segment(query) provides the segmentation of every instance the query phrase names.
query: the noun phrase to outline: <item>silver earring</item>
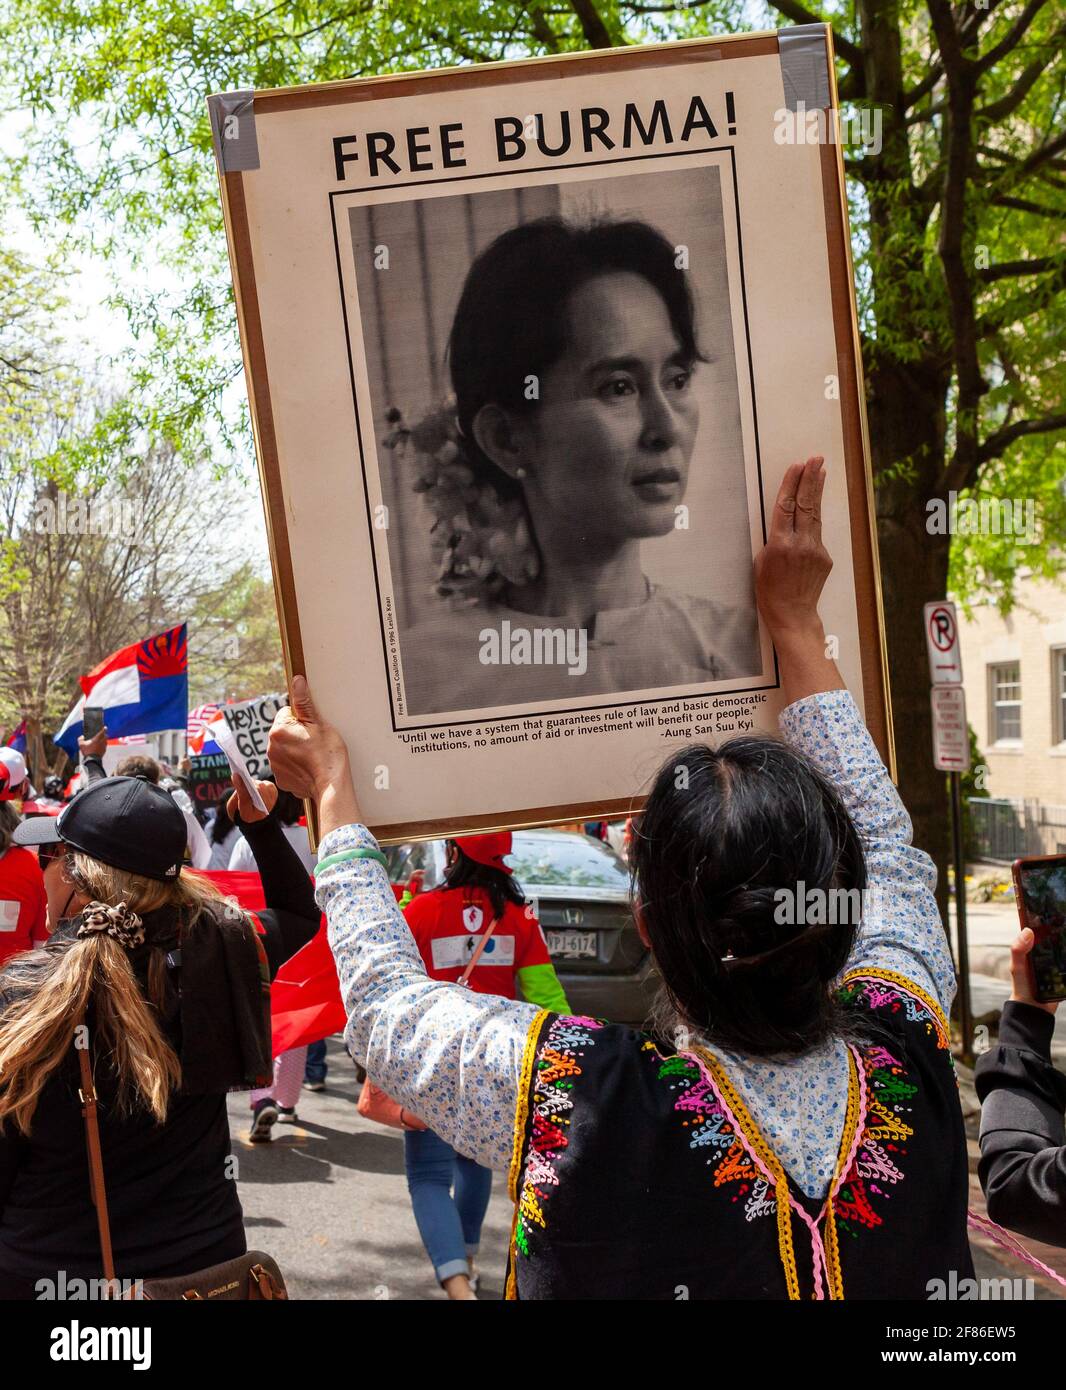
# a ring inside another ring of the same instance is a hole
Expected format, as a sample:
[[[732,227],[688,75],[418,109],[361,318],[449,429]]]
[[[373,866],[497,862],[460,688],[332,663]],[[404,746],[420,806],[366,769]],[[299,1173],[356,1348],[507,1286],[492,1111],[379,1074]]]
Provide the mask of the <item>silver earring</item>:
[[[524,478],[526,475],[526,469],[520,466],[516,468],[516,477],[520,479]]]

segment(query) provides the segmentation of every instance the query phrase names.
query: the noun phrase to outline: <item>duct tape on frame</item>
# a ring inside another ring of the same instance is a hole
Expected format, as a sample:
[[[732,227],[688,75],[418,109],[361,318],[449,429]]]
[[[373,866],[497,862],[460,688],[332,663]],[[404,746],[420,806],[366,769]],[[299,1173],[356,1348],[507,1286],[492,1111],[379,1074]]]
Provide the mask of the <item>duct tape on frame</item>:
[[[830,88],[825,25],[816,23],[787,28],[778,32],[779,56],[786,106],[790,111],[824,109],[830,106]]]
[[[214,147],[219,166],[223,173],[240,172],[258,169],[260,165],[252,91],[217,94],[208,98],[208,102]]]

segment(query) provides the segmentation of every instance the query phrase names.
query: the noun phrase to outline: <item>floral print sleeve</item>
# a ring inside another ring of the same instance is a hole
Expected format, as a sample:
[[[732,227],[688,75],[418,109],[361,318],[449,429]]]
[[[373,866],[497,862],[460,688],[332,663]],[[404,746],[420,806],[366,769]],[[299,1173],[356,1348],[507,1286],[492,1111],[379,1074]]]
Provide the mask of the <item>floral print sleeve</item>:
[[[895,972],[932,993],[947,1014],[955,994],[956,982],[947,939],[934,896],[936,869],[929,855],[913,846],[911,821],[849,693],[842,690],[812,696],[788,706],[780,715],[781,730],[791,744],[811,758],[841,793],[865,846],[868,878],[861,923],[845,972],[866,969]]]
[[[491,1168],[507,1168],[512,1158],[514,1119],[522,1060],[529,1028],[538,1012],[535,1006],[430,979],[395,899],[385,868],[374,859],[352,858],[322,869],[316,880],[316,899],[326,918],[348,1020],[344,1038],[352,1055],[363,1062],[370,1078],[465,1155]],[[367,827],[352,824],[329,833],[319,847],[320,862],[347,849],[378,847]]]
[[[354,858],[327,867],[317,877],[316,898],[326,917],[347,1014],[346,1043],[374,1080],[463,1153],[490,1167],[507,1168],[512,1156],[514,1117],[527,1034],[538,1012],[535,1006],[430,980],[394,896],[384,867],[374,859]],[[848,693],[831,691],[796,703],[782,713],[782,730],[792,743],[813,758],[841,790],[866,846],[871,893],[864,905],[864,919],[848,967],[896,971],[930,991],[947,1011],[954,993],[954,974],[933,894],[936,873],[928,856],[912,847],[910,821]],[[318,849],[321,861],[352,847],[377,848],[375,839],[365,826],[351,824],[328,834]]]

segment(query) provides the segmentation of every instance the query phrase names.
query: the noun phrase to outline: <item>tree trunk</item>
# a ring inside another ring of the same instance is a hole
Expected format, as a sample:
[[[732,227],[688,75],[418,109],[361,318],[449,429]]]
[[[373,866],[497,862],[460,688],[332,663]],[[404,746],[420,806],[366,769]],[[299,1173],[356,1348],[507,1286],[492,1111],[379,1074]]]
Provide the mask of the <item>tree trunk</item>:
[[[932,486],[923,486],[923,479],[935,477],[943,465],[945,384],[939,373],[890,363],[871,372],[870,416],[874,471],[877,478],[877,520],[899,788],[914,825],[916,844],[931,855],[938,868],[937,900],[946,924],[947,879],[950,845],[946,777],[933,766],[929,674],[923,620],[923,604],[946,597],[950,536],[930,534],[925,524],[927,514],[923,499],[935,495]],[[892,472],[902,460],[909,461],[919,477],[898,476]]]
[[[26,762],[34,786],[40,790],[48,770],[44,755],[44,741],[40,718],[29,714],[26,718]]]

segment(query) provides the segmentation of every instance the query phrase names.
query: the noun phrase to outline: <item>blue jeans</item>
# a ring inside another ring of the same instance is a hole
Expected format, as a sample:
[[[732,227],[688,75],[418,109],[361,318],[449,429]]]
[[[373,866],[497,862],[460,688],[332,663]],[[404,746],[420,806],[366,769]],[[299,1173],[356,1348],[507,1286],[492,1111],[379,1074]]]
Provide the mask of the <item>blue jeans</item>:
[[[468,1274],[468,1257],[476,1254],[491,1190],[492,1172],[458,1153],[436,1134],[428,1130],[405,1132],[405,1167],[414,1216],[424,1245],[440,1282],[458,1274]]]
[[[328,1068],[326,1061],[327,1049],[325,1040],[308,1045],[307,1056],[305,1066],[305,1080],[309,1082],[325,1082]]]

